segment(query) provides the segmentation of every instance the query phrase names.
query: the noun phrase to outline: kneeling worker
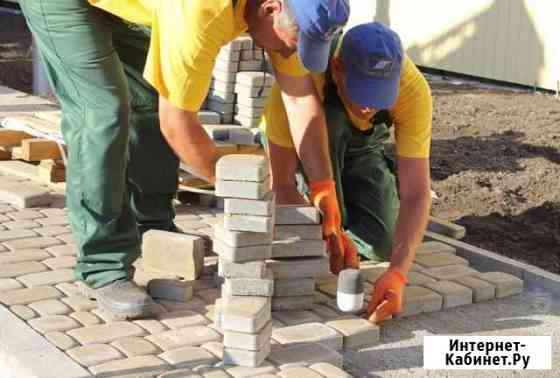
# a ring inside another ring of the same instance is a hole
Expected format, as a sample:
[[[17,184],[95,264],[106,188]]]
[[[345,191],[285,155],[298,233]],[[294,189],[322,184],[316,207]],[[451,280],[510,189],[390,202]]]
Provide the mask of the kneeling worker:
[[[306,155],[297,155],[293,143],[294,130],[283,107],[279,88],[274,88],[266,107],[261,125],[268,142],[274,188],[278,204],[306,203],[297,189],[295,175],[299,164],[317,166],[320,160],[328,159],[332,168],[332,180],[321,184],[335,194],[331,196],[338,202],[333,219],[338,219],[339,225],[355,246],[344,250],[351,254],[354,249],[364,258],[380,261],[390,261],[390,267],[376,282],[373,297],[368,309],[370,320],[377,322],[401,311],[403,290],[418,246],[422,239],[427,223],[430,205],[430,174],[429,159],[431,132],[432,100],[428,84],[413,62],[403,52],[401,41],[397,34],[379,23],[374,22],[356,26],[332,41],[329,69],[323,74],[314,76],[314,81],[323,100],[328,129],[329,157],[321,153],[327,142],[319,140],[306,146]],[[393,124],[395,133],[397,162],[397,178],[393,172],[393,163],[384,153],[384,144],[390,136],[389,130]],[[351,256],[340,258],[331,255],[331,269],[335,274],[346,267],[356,267],[355,259]],[[311,202],[316,206],[317,198],[314,194],[314,182],[309,182]]]

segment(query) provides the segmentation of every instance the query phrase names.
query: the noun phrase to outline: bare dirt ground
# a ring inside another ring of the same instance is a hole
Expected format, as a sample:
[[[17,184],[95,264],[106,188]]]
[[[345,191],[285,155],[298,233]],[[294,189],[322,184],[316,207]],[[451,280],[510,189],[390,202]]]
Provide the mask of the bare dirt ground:
[[[432,84],[434,99],[434,114],[432,152],[432,170],[433,188],[440,198],[433,202],[432,214],[455,222],[467,228],[466,242],[560,274],[560,101],[548,95],[484,89],[469,85],[455,85],[439,81]],[[27,92],[31,90],[30,36],[23,22],[11,16],[0,15],[0,85],[6,85]]]

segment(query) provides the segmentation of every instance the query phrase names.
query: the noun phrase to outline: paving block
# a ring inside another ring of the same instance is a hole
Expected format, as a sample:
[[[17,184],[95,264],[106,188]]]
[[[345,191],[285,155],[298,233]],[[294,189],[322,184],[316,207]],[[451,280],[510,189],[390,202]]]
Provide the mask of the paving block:
[[[331,298],[336,298],[337,294],[337,286],[338,286],[337,282],[332,282],[327,284],[319,285],[318,290],[322,293],[330,297]]]
[[[344,318],[332,320],[324,324],[327,325],[343,335],[343,341],[344,349],[353,349],[366,346],[371,346],[379,341],[380,333],[379,327],[362,318],[349,316]]]
[[[274,282],[271,271],[268,271],[266,277],[261,279],[259,278],[227,278],[222,286],[222,291],[223,295],[232,296],[253,296],[272,297],[274,290]]]
[[[261,378],[268,378],[269,375],[276,377],[274,374],[278,372],[278,369],[269,363],[270,362],[265,361],[258,367],[252,367],[236,366],[226,367],[226,371],[231,377],[238,378],[258,377]]]
[[[0,291],[7,291],[12,290],[19,289],[23,287],[21,283],[18,281],[14,279],[10,278],[3,278],[1,279],[0,280]]]
[[[387,266],[385,264],[377,265],[362,265],[360,268],[360,273],[364,282],[375,283],[380,276],[384,274],[387,270]]]
[[[467,287],[463,286],[451,281],[440,281],[433,283],[426,283],[422,286],[434,291],[439,294],[443,297],[443,308],[449,308],[473,303],[472,302],[472,290]]]
[[[45,250],[55,257],[72,256],[76,256],[78,247],[74,244],[68,244],[64,245],[59,245],[51,247],[46,248]]]
[[[329,262],[327,258],[317,257],[312,258],[290,259],[281,260],[275,259],[267,261],[267,267],[272,270],[275,279],[309,278],[323,275],[329,272]]]
[[[430,216],[428,225],[427,229],[432,232],[450,237],[456,239],[462,239],[466,235],[466,231],[465,227],[461,226],[445,220]]]
[[[443,304],[443,300],[442,296],[435,292],[426,288],[418,286],[408,286],[404,288],[403,297],[403,308],[401,313],[396,316],[401,317],[414,315],[425,312],[432,312],[441,310]]]
[[[91,373],[98,377],[105,377],[134,378],[139,377],[138,372],[141,371],[144,377],[151,377],[155,376],[159,373],[169,370],[169,365],[164,361],[153,355],[149,355],[145,356],[140,356],[117,360],[94,366],[89,369]]]
[[[99,344],[105,344],[125,337],[138,336],[142,336],[147,333],[139,326],[131,322],[121,321],[111,323],[96,325],[74,329],[68,332],[68,335],[79,341],[82,345]]]
[[[160,353],[160,349],[152,344],[148,341],[143,338],[139,337],[127,337],[115,341],[110,345],[112,346],[128,357],[133,357],[137,356],[155,354]]]
[[[0,302],[8,306],[19,305],[26,305],[38,301],[52,299],[56,299],[62,297],[62,293],[53,287],[47,286],[38,287],[14,290],[9,291],[5,292],[0,292]]]
[[[421,255],[415,257],[414,262],[418,264],[425,269],[453,265],[463,265],[468,266],[469,264],[468,260],[450,253],[431,253],[427,254]]]
[[[13,278],[21,276],[27,274],[47,271],[48,269],[45,265],[35,261],[27,261],[23,262],[6,264],[0,266],[0,278]]]
[[[235,123],[243,126],[244,127],[250,128],[254,128],[258,127],[261,119],[260,117],[249,117],[239,114],[235,114],[233,122]]]
[[[12,250],[33,249],[37,248],[40,249],[62,244],[62,241],[56,238],[50,237],[37,237],[35,238],[28,238],[9,241],[4,243],[8,248]]]
[[[266,99],[262,97],[260,98],[251,97],[247,96],[239,96],[237,100],[237,104],[245,107],[264,108],[266,100]]]
[[[156,320],[152,319],[140,319],[142,320],[137,320],[133,321],[133,323],[139,326],[150,334],[157,334],[167,330],[167,327],[160,322]]]
[[[262,107],[251,107],[245,106],[238,104],[237,103],[234,107],[235,111],[236,114],[251,118],[259,117],[263,112],[264,108]]]
[[[258,200],[266,197],[271,190],[270,183],[270,178],[268,177],[261,182],[239,181],[229,181],[218,179],[215,184],[215,192],[216,196],[223,197],[250,199]],[[235,155],[227,155],[231,157]]]
[[[14,221],[12,222],[6,222],[2,223],[2,225],[10,230],[23,229],[34,229],[42,226],[38,223],[34,221]]]
[[[316,224],[320,224],[321,220],[319,212],[315,208],[311,206],[293,205],[280,205],[276,207],[275,220],[275,224],[282,225]]]
[[[6,182],[2,182],[0,185],[0,201],[21,208],[27,208],[45,206],[49,206],[54,201],[54,197],[50,195],[49,190],[45,187],[29,182],[20,183]]]
[[[270,244],[266,245],[261,245],[241,247],[231,247],[218,239],[215,239],[213,245],[213,251],[219,255],[221,260],[240,263],[243,262],[259,260],[265,260],[270,258],[272,254],[272,247]]]
[[[226,214],[234,214],[249,215],[267,217],[271,217],[273,213],[274,205],[272,199],[272,195],[268,195],[265,200],[253,200],[230,198],[226,198],[224,202],[224,210]]]
[[[228,330],[247,333],[258,333],[268,322],[271,318],[271,305],[270,298],[262,297],[226,297],[216,301],[215,309],[216,313],[215,318],[216,323],[224,330]]]
[[[224,336],[223,343],[224,347],[254,351],[259,351],[266,347],[266,344],[269,344],[272,332],[272,321],[270,321],[257,333],[245,333],[227,330],[224,330]]]
[[[477,271],[467,266],[461,265],[449,265],[451,266],[446,266],[427,269],[421,272],[437,280],[451,280],[456,279],[467,276],[472,276],[477,275]]]
[[[96,301],[87,298],[80,294],[81,295],[74,295],[62,298],[61,300],[66,304],[72,308],[77,312],[84,311],[89,311],[97,308]]]
[[[307,323],[276,329],[272,332],[272,338],[279,343],[283,345],[290,345],[306,343],[319,343],[335,350],[341,350],[343,347],[343,336],[335,330],[319,322]]]
[[[313,295],[315,288],[315,280],[312,278],[294,278],[292,279],[279,279],[275,280],[274,285],[274,297],[299,296],[308,296]]]
[[[466,276],[468,277],[463,277],[453,280],[453,282],[468,288],[472,290],[473,302],[478,302],[487,301],[496,298],[496,289],[494,285],[490,283],[480,279],[473,276]]]
[[[324,378],[322,375],[315,371],[306,367],[299,366],[297,367],[287,367],[280,372],[277,376],[284,378]]]
[[[291,239],[275,240],[272,245],[272,258],[310,257],[326,257],[326,243],[322,240],[302,240],[295,238]]]
[[[313,313],[317,314],[321,319],[326,320],[331,320],[339,318],[341,316],[339,312],[332,309],[327,306],[321,304],[317,304],[317,302],[316,301],[313,307]]]
[[[243,60],[239,62],[239,71],[241,72],[250,71],[248,72],[262,70],[263,64],[260,60],[253,60],[243,61]]]
[[[75,347],[79,345],[75,340],[65,334],[61,332],[55,332],[50,332],[43,335],[47,340],[58,348],[64,351]]]
[[[75,275],[74,270],[68,269],[62,269],[58,270],[48,271],[28,274],[18,277],[18,280],[28,287],[42,286],[47,285],[53,285],[61,283],[69,282],[73,282],[77,280]]]
[[[198,114],[199,121],[203,124],[219,124],[220,122],[220,116],[218,113],[210,111],[199,111]]]
[[[207,342],[218,341],[222,338],[217,332],[210,328],[205,326],[193,326],[180,329],[167,331],[162,333],[146,337],[147,340],[156,345],[163,350],[166,351],[188,346],[199,346]]]
[[[281,240],[294,238],[298,238],[304,240],[322,240],[322,225],[317,225],[309,224],[307,225],[275,225],[274,231],[276,240]]]
[[[204,264],[204,259],[206,247],[204,238],[197,236],[157,230],[150,230],[144,234],[142,246],[142,260],[145,267],[171,273],[189,280],[196,280],[202,275]]]
[[[10,307],[10,311],[11,311],[17,316],[23,320],[27,321],[28,320],[36,318],[38,315],[37,313],[27,306],[23,305],[15,305]]]
[[[124,357],[118,350],[108,345],[102,344],[81,346],[67,351],[68,355],[82,365],[88,367],[104,363],[110,361],[120,359]]]
[[[229,114],[233,113],[234,109],[234,104],[232,103],[226,103],[218,101],[211,100],[207,100],[207,107],[209,110],[223,114]]]
[[[435,279],[421,273],[420,272],[410,271],[407,275],[407,285],[412,286],[422,286],[427,283],[432,283],[437,281]]]
[[[271,234],[273,231],[274,225],[272,217],[268,217],[247,215],[225,214],[224,219],[224,227],[231,231],[265,233]]]
[[[227,155],[219,159],[216,165],[216,176],[217,180],[251,182],[262,182],[269,177],[269,168],[267,158],[264,156],[248,154],[237,154],[235,155]]]
[[[416,256],[421,255],[433,253],[450,253],[455,254],[457,249],[445,243],[434,241],[428,241],[420,244],[416,251]]]
[[[252,261],[241,263],[236,263],[220,259],[218,266],[218,273],[220,277],[229,278],[265,278],[267,272],[266,265],[265,261]]]
[[[41,262],[46,265],[51,269],[54,270],[66,269],[75,267],[77,259],[73,256],[63,256],[65,257],[51,258],[47,259]]]
[[[4,242],[12,240],[21,239],[39,236],[36,232],[29,229],[16,229],[12,230],[0,231],[0,242]]]
[[[282,297],[273,297],[272,302],[272,311],[282,311],[305,310],[309,310],[313,308],[314,299],[313,294],[309,296],[296,296],[288,297],[290,296]]]
[[[39,332],[44,334],[44,333],[56,331],[60,332],[69,331],[81,327],[81,325],[75,320],[67,316],[61,315],[49,315],[51,316],[46,316],[29,320],[29,325]]]
[[[257,245],[272,244],[272,233],[243,232],[239,231],[235,231],[227,230],[221,222],[214,225],[214,237],[222,241],[228,245],[234,247],[254,246]]]
[[[222,82],[233,83],[237,82],[236,81],[236,73],[234,72],[223,71],[219,69],[214,69],[212,73],[213,78]]]
[[[218,54],[218,57],[214,66],[214,68],[220,71],[230,72],[231,73],[235,73],[238,71],[239,67],[239,61],[220,59]]]
[[[193,296],[194,291],[192,282],[169,279],[153,279],[148,282],[147,288],[148,292],[152,298],[162,299],[180,302],[188,302]]]
[[[523,290],[523,281],[515,276],[508,273],[500,272],[488,272],[476,274],[476,277],[482,280],[490,283],[495,286],[495,294],[496,298],[501,298],[521,293]]]
[[[323,376],[327,378],[352,378],[352,376],[341,369],[331,364],[327,363],[317,363],[309,366],[309,368],[320,373]]]
[[[241,349],[224,347],[223,356],[223,364],[233,364],[243,366],[252,367],[256,367],[260,366],[269,355],[271,349],[269,341],[261,350],[256,351],[252,351]]]
[[[79,322],[85,326],[89,326],[99,324],[101,323],[101,319],[95,315],[91,312],[83,311],[79,311],[81,312],[75,312],[69,315],[71,317]]]
[[[275,311],[273,315],[274,319],[278,320],[287,326],[292,326],[307,323],[321,322],[322,320],[319,316],[312,312],[303,310],[301,311]]]
[[[328,363],[340,368],[342,367],[343,361],[343,356],[331,348],[321,344],[313,343],[300,345],[288,346],[281,348],[273,348],[269,357],[269,361],[282,368],[284,366],[310,365],[316,363]]]
[[[245,86],[260,86],[264,85],[271,86],[274,82],[274,77],[269,74],[262,75],[264,74],[261,72],[239,72],[236,76],[236,83]]]
[[[205,349],[200,347],[188,346],[162,353],[158,357],[177,367],[183,368],[190,367],[194,367],[200,365],[208,365],[216,363],[218,359]]]
[[[42,316],[57,315],[66,315],[73,311],[72,309],[63,303],[57,300],[51,299],[49,300],[40,301],[29,304],[29,307]]]
[[[267,86],[263,87],[259,86],[249,86],[238,83],[235,83],[234,88],[235,93],[237,94],[237,98],[267,98],[271,91],[271,86]]]
[[[210,323],[204,316],[197,312],[189,310],[180,310],[182,311],[177,311],[159,314],[156,318],[162,323],[169,328],[173,330],[178,329],[195,326],[206,325]]]
[[[236,83],[234,82],[227,82],[219,80],[215,78],[214,77],[211,83],[211,90],[223,92],[234,92],[235,86],[236,88]],[[201,121],[201,123],[205,123],[203,122]]]

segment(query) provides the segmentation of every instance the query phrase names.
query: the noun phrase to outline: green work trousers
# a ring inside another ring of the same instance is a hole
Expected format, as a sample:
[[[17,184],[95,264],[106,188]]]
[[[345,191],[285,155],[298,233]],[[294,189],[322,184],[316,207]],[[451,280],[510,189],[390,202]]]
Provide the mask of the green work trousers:
[[[62,133],[68,149],[67,184],[67,203],[69,218],[79,249],[76,271],[77,277],[95,289],[115,280],[128,277],[132,263],[140,254],[141,232],[151,228],[172,230],[174,215],[172,200],[177,188],[178,160],[162,135],[158,123],[158,93],[141,77],[149,44],[149,30],[134,26],[92,6],[85,0],[21,0],[20,4],[37,43],[49,80],[62,108]]]

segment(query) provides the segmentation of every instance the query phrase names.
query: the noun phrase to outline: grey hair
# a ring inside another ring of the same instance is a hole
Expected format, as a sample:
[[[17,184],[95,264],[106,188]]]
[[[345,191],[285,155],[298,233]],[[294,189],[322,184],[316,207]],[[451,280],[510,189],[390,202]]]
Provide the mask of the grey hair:
[[[274,26],[279,29],[290,30],[298,30],[299,28],[298,24],[290,5],[288,0],[283,0],[282,12],[274,17]]]

